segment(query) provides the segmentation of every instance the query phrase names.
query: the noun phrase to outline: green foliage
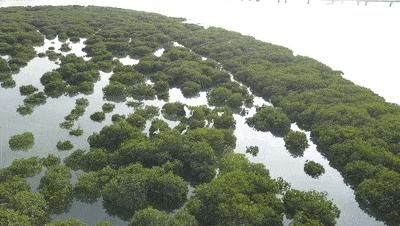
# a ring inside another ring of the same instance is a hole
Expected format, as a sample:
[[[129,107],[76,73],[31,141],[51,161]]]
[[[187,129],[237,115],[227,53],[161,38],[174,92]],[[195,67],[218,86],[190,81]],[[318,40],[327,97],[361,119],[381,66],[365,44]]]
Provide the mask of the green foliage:
[[[400,215],[398,209],[400,208],[399,203],[400,198],[399,194],[400,190],[400,177],[399,173],[393,171],[387,170],[380,170],[373,178],[364,180],[356,189],[356,199],[359,201],[363,208],[366,208],[368,212],[374,214],[377,218],[385,221],[390,225],[396,225],[396,222],[400,222]]]
[[[82,167],[81,160],[83,155],[84,157],[85,151],[83,150],[80,149],[76,150],[67,157],[64,160],[65,165],[73,170],[77,170],[81,168]]]
[[[16,84],[15,80],[14,80],[10,78],[11,79],[6,79],[1,82],[1,87],[4,88],[13,88],[17,85]]]
[[[54,222],[46,225],[51,226],[86,226],[88,225],[84,223],[79,220],[79,219],[70,218],[68,219],[57,220]]]
[[[113,115],[112,116],[111,121],[114,123],[123,121],[126,118],[125,115],[115,114]]]
[[[99,78],[98,66],[91,61],[85,61],[83,58],[75,56],[73,53],[68,55],[60,58],[61,63],[59,68],[50,72],[45,73],[40,80],[45,89],[46,94],[52,97],[57,97],[63,94],[67,93],[73,95],[80,93],[87,94],[91,94],[93,91],[94,84]]]
[[[34,193],[26,191],[23,191],[16,194],[13,198],[10,203],[10,207],[18,212],[27,216],[29,216],[29,221],[34,225],[45,225],[50,219],[50,214],[48,210],[48,206],[46,201],[43,196],[39,193]]]
[[[122,84],[118,82],[110,82],[110,84],[103,88],[103,90],[104,94],[107,99],[113,99],[118,98],[123,100],[125,99],[127,94],[126,91],[126,87]]]
[[[246,98],[250,98],[248,95],[247,90],[238,86],[236,83],[228,83],[224,86],[221,86],[213,89],[209,92],[207,96],[209,104],[217,106],[228,106],[234,109],[239,109],[242,105],[246,100]]]
[[[40,180],[39,190],[42,195],[47,202],[52,213],[60,213],[64,212],[69,209],[72,203],[73,199],[73,189],[72,185],[70,181],[71,176],[70,169],[65,166],[58,165],[49,168],[44,176]]]
[[[146,122],[146,118],[145,118],[141,115],[137,113],[132,113],[134,114],[129,114],[126,119],[126,123],[127,122],[134,127],[139,129],[142,130],[144,129]]]
[[[24,151],[28,150],[32,148],[34,144],[34,137],[33,133],[29,132],[25,132],[21,134],[13,135],[9,140],[9,145],[12,150],[17,151],[23,150]]]
[[[24,178],[33,176],[41,172],[43,165],[42,160],[38,157],[30,157],[30,158],[14,160],[10,166],[5,169],[9,175],[15,176],[19,176]]]
[[[267,106],[262,107],[257,109],[257,113],[252,117],[248,118],[246,121],[249,126],[253,127],[257,130],[265,132],[268,131],[272,133],[273,135],[281,137],[285,136],[290,130],[290,123],[291,123],[289,119],[281,109]]]
[[[125,141],[133,138],[138,139],[146,137],[142,132],[129,124],[125,122],[119,122],[103,128],[99,133],[95,133],[88,138],[89,143],[91,147],[104,148],[108,150],[115,150]]]
[[[97,112],[93,113],[91,116],[90,114],[90,119],[96,122],[101,122],[105,120],[105,113],[103,112]]]
[[[52,166],[55,166],[60,164],[61,163],[61,159],[58,157],[52,154],[49,154],[48,157],[44,158],[42,158],[42,161],[43,165],[47,167],[48,168]]]
[[[237,170],[250,173],[255,173],[259,175],[264,175],[268,177],[269,177],[269,172],[264,166],[262,163],[251,163],[243,154],[231,153],[226,153],[221,159],[219,163],[219,171],[221,175]]]
[[[211,146],[205,142],[195,142],[185,147],[182,160],[183,164],[183,170],[186,177],[190,179],[192,183],[197,184],[207,182],[209,182],[215,177],[217,165],[215,153]]]
[[[298,131],[289,131],[287,135],[284,137],[285,145],[285,146],[290,153],[293,157],[299,157],[303,156],[303,154],[306,148],[309,146],[308,143],[307,137],[305,133]]]
[[[236,138],[233,134],[233,130],[229,129],[215,129],[201,128],[200,128],[188,131],[187,135],[187,139],[192,142],[197,141],[199,142],[203,141],[208,143],[212,148],[215,152],[216,157],[220,157],[225,153],[230,152],[235,148],[236,144]]]
[[[27,86],[22,86],[19,88],[21,95],[23,95],[27,96],[32,94],[36,92],[37,90],[38,92],[38,88],[37,88],[32,85],[25,85]]]
[[[312,161],[306,161],[306,163],[304,165],[304,171],[309,175],[314,178],[318,178],[321,175],[325,173],[325,170],[322,165],[316,162]]]
[[[214,105],[240,108],[243,104],[250,105],[253,100],[245,88],[230,80],[229,70],[234,78],[250,88],[253,93],[264,98],[288,116],[278,113],[275,119],[273,113],[248,119],[255,128],[264,131],[269,131],[278,136],[284,136],[289,130],[286,122],[295,122],[303,129],[310,130],[312,139],[330,163],[342,173],[348,182],[358,189],[364,183],[363,198],[358,199],[372,215],[382,216],[386,223],[398,225],[399,221],[395,213],[400,212],[399,207],[387,200],[398,200],[395,192],[387,192],[381,186],[383,169],[398,173],[400,169],[399,149],[400,135],[399,106],[385,102],[383,98],[342,78],[341,73],[333,70],[313,59],[301,56],[294,56],[291,50],[218,28],[205,29],[196,25],[181,23],[182,19],[164,17],[159,15],[116,9],[93,7],[65,6],[66,7],[1,8],[0,41],[0,55],[10,55],[10,61],[0,59],[0,79],[3,87],[15,86],[11,74],[15,74],[36,55],[34,48],[43,44],[43,33],[46,38],[76,41],[80,38],[87,38],[85,51],[92,59],[87,61],[73,55],[64,56],[49,49],[45,54],[53,61],[60,59],[61,63],[59,68],[42,76],[41,82],[45,87],[44,91],[28,96],[17,110],[24,115],[32,113],[33,107],[45,103],[47,97],[56,97],[66,94],[75,95],[79,93],[90,94],[93,90],[94,84],[99,78],[99,70],[114,72],[113,81],[103,90],[106,98],[113,95],[117,101],[133,95],[142,98],[153,98],[156,93],[161,100],[167,97],[167,87],[179,87],[186,96],[201,91],[209,91],[207,100]],[[232,136],[227,131],[223,137],[213,130],[198,131],[212,120],[208,112],[203,117],[199,111],[179,126],[180,131],[164,131],[150,139],[160,142],[159,146],[179,161],[183,160],[184,138],[191,142],[204,141],[210,145],[218,158],[234,148]],[[144,139],[139,130],[130,134],[131,129],[113,129],[91,136],[90,144],[104,148],[112,153],[124,142],[133,138]],[[295,214],[293,224],[305,224],[318,225],[325,222],[312,218],[302,210]],[[124,67],[112,58],[128,56],[141,58],[139,65]],[[214,129],[233,129],[229,114],[218,122],[214,119]],[[144,109],[139,109],[136,113],[148,120],[155,116]],[[166,50],[162,57],[157,57],[150,54],[161,47]],[[155,83],[153,87],[144,83],[147,76]],[[172,40],[181,43],[185,48],[171,46]],[[67,120],[62,127],[73,128],[73,122]],[[189,127],[186,135],[179,134],[185,127]],[[209,59],[203,62],[200,56],[204,56]]]
[[[35,93],[26,97],[24,100],[25,105],[29,105],[33,106],[42,105],[46,103],[46,95],[42,92],[38,92],[36,93]]]
[[[257,155],[259,152],[259,147],[257,146],[249,146],[251,147],[246,147],[246,153],[248,153],[252,155],[253,156],[257,156]]]
[[[101,169],[105,167],[110,164],[110,157],[106,151],[102,149],[98,149],[94,148],[95,149],[92,149],[84,155],[83,154],[79,160],[78,158],[80,168],[84,170],[85,171],[96,171]]]
[[[79,128],[75,129],[74,129],[70,131],[69,130],[69,134],[73,136],[79,136],[83,135],[83,131],[84,133],[83,129]]]
[[[83,116],[85,112],[88,105],[89,105],[89,101],[85,98],[80,98],[76,100],[75,107],[71,111],[64,119],[68,121],[75,121],[79,119],[79,117]]]
[[[33,107],[30,105],[19,105],[17,109],[17,112],[23,116],[29,115],[33,113]]]
[[[172,158],[170,154],[164,150],[160,149],[155,142],[151,142],[150,140],[130,140],[122,145],[120,149],[117,151],[117,155],[115,157],[116,161],[115,165],[129,165],[130,163],[134,163],[138,162],[142,164],[147,167],[155,166],[159,166],[163,164]]]
[[[60,48],[59,50],[63,52],[67,52],[71,50],[71,49],[68,44],[69,43],[63,43]]]
[[[89,203],[93,203],[93,202],[97,201],[98,198],[101,197],[101,189],[103,185],[98,183],[100,183],[100,181],[99,174],[94,172],[88,172],[90,173],[86,173],[79,177],[79,179],[74,188],[74,193],[78,200]]]
[[[104,113],[109,113],[113,111],[115,107],[115,105],[111,103],[105,103],[104,105],[103,103],[102,109]]]
[[[165,103],[162,109],[162,113],[164,117],[170,120],[179,120],[184,117],[185,117],[186,113],[185,109],[185,105],[179,102],[176,102],[172,103]]]
[[[0,203],[9,203],[14,195],[22,191],[30,191],[30,187],[24,179],[18,176],[13,176],[6,178],[7,179],[2,178],[2,183],[0,183]]]
[[[197,95],[201,89],[201,85],[195,82],[191,81],[185,81],[187,82],[183,83],[182,92],[185,97],[191,97]]]
[[[114,177],[105,185],[102,193],[104,202],[102,203],[109,213],[118,215],[125,219],[126,219],[133,215],[136,211],[151,205],[164,210],[172,210],[178,208],[183,205],[186,200],[186,194],[188,190],[187,185],[181,178],[170,173],[165,173],[157,169],[146,169],[139,165],[132,165],[127,168],[122,168],[118,174]]]
[[[64,151],[73,149],[74,146],[73,145],[71,142],[72,141],[66,140],[68,141],[58,141],[56,146],[59,151]]]
[[[201,225],[282,225],[283,211],[281,202],[275,197],[279,190],[278,184],[265,175],[260,175],[253,172],[247,172],[235,170],[219,176],[208,184],[201,185],[196,188],[195,195],[189,202],[187,207],[192,215],[194,215]]]
[[[286,215],[290,218],[296,217],[298,222],[300,216],[295,217],[297,214],[301,214],[308,218],[309,220],[318,221],[323,225],[330,226],[336,225],[336,220],[340,215],[340,211],[336,205],[331,201],[327,199],[326,194],[314,191],[307,192],[295,190],[289,190],[284,194],[283,201]]]
[[[170,130],[169,124],[164,121],[160,119],[154,119],[151,124],[150,128],[149,129],[149,135],[150,137],[154,137],[155,136],[161,132],[167,131]]]
[[[0,209],[0,225],[11,225],[15,226],[20,225],[28,226],[32,225],[28,216],[21,214],[16,211],[2,207]]]
[[[180,210],[173,215],[150,207],[145,209],[137,211],[131,219],[130,222],[130,226],[157,226],[161,225],[170,226],[182,226],[186,225],[191,226],[197,226],[198,224],[197,220],[185,210]]]

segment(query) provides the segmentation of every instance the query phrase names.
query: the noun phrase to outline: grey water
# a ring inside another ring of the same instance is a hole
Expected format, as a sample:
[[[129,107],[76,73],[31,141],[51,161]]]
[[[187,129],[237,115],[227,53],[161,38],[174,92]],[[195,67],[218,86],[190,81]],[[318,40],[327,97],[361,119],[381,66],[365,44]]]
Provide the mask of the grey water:
[[[19,93],[19,86],[31,84],[42,90],[44,86],[40,85],[40,77],[45,73],[59,67],[57,63],[50,61],[47,57],[43,58],[36,57],[27,64],[18,74],[14,75],[17,84],[15,88],[7,89],[0,88],[0,102],[2,106],[0,113],[0,167],[6,167],[11,164],[13,160],[33,156],[44,157],[51,153],[63,158],[71,153],[67,151],[58,151],[55,144],[60,140],[71,140],[76,148],[89,149],[87,139],[92,133],[100,131],[103,126],[111,124],[111,114],[127,114],[132,113],[133,109],[128,107],[125,102],[115,103],[116,107],[112,113],[108,113],[104,122],[100,123],[90,120],[89,116],[96,111],[101,111],[101,107],[106,101],[103,97],[102,88],[108,84],[111,73],[100,72],[101,79],[95,85],[93,94],[87,96],[79,95],[75,97],[63,96],[55,99],[49,98],[46,104],[37,107],[31,115],[21,116],[16,112],[16,108],[23,103],[23,98]],[[270,172],[271,176],[275,178],[281,177],[291,184],[293,188],[304,190],[314,190],[328,192],[328,197],[341,209],[341,215],[338,221],[338,225],[384,225],[362,211],[355,200],[353,190],[343,182],[343,178],[338,171],[329,166],[329,162],[316,150],[316,146],[309,140],[310,146],[305,152],[303,157],[293,158],[285,148],[283,139],[275,137],[270,133],[256,131],[248,126],[245,122],[245,118],[252,116],[255,112],[255,106],[271,105],[259,97],[255,97],[254,106],[246,109],[249,115],[243,116],[235,114],[236,125],[235,134],[237,138],[237,152],[245,154],[252,162],[263,163]],[[125,225],[129,223],[107,214],[100,200],[93,204],[87,204],[75,200],[70,210],[66,213],[52,216],[52,220],[73,217],[79,218],[90,225],[94,225],[103,220],[111,221],[115,225]],[[85,96],[90,102],[85,114],[74,124],[85,130],[83,136],[79,137],[70,136],[67,130],[59,128],[59,124],[75,105],[75,99]],[[9,150],[8,141],[10,136],[30,130],[35,136],[35,143],[32,149],[26,152],[17,152]],[[206,92],[202,92],[195,98],[185,98],[179,89],[173,88],[169,90],[170,102],[178,101],[191,106],[204,105],[208,106]],[[326,173],[317,179],[313,179],[304,173],[303,166],[306,160],[313,160],[323,164]],[[72,50],[64,54],[73,53],[87,60],[83,51],[84,45],[83,40],[77,43],[70,43]],[[43,52],[52,45],[57,50],[61,45],[61,41],[56,40],[45,40],[44,46],[34,48],[39,52]],[[260,149],[258,156],[254,157],[245,153],[246,146],[257,145]],[[143,100],[144,105],[156,106],[161,108],[166,102],[162,100]],[[28,178],[33,190],[37,188],[42,173],[32,178]],[[122,63],[131,65],[136,64],[139,60],[126,57],[119,59]],[[73,182],[83,172],[73,172]],[[155,52],[155,56],[161,56],[163,52],[161,48]],[[172,128],[179,122],[167,121]],[[293,124],[291,129],[300,130],[297,126]],[[151,122],[147,122],[146,131],[149,127]],[[128,98],[127,102],[134,99]],[[285,221],[286,225],[291,221]],[[160,118],[164,119],[161,114]]]

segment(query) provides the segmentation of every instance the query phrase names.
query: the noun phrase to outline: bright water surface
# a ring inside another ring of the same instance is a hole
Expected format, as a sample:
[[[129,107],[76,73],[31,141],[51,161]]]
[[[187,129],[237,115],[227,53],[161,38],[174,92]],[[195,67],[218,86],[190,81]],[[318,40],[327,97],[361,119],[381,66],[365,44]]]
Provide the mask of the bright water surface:
[[[101,80],[96,83],[93,95],[85,96],[91,102],[85,113],[75,125],[84,129],[84,135],[80,137],[70,137],[67,130],[61,129],[58,125],[74,106],[75,100],[83,96],[69,97],[65,96],[55,99],[49,99],[45,105],[37,107],[32,115],[23,117],[16,112],[16,108],[24,102],[19,93],[18,86],[30,84],[43,89],[39,79],[44,73],[54,69],[59,66],[45,58],[35,58],[18,74],[14,76],[17,86],[13,89],[6,89],[0,88],[0,102],[3,106],[0,110],[0,167],[6,167],[15,159],[33,156],[39,156],[44,157],[51,153],[64,157],[70,153],[57,151],[55,146],[57,141],[69,139],[73,142],[76,148],[88,149],[87,137],[93,133],[100,131],[103,126],[111,123],[111,115],[116,113],[121,114],[129,114],[133,111],[123,103],[116,103],[116,109],[108,115],[103,123],[92,122],[89,117],[93,113],[100,110],[104,102],[102,88],[108,84],[111,74],[101,72]],[[341,216],[338,220],[338,225],[384,225],[362,211],[355,200],[353,190],[345,184],[339,172],[329,166],[329,162],[320,155],[313,144],[306,150],[303,157],[293,158],[285,149],[283,139],[274,137],[271,133],[257,132],[245,124],[245,117],[235,115],[236,122],[237,152],[244,153],[246,146],[257,145],[261,149],[257,157],[247,156],[251,161],[264,163],[273,177],[282,177],[295,188],[303,190],[311,190],[326,191],[329,198],[333,200],[341,210]],[[274,20],[275,26],[270,26],[272,21],[262,21],[265,25],[251,31],[259,38],[294,47],[284,42],[289,42],[298,36],[300,41],[291,44],[297,45],[296,53],[321,53],[322,59],[330,61],[344,57],[343,62],[339,60],[338,66],[344,62],[359,73],[375,65],[371,63],[362,66],[358,65],[367,54],[363,54],[350,48],[350,52],[335,54],[333,38],[328,39],[333,42],[326,44],[327,40],[316,42],[312,49],[302,37],[309,36],[299,30],[311,31],[311,26],[307,24],[296,29],[298,35],[281,37],[278,31],[289,30],[303,18],[297,18],[293,22]],[[150,11],[154,11],[173,16],[184,16],[193,21],[221,26],[226,22],[224,18],[214,18],[215,8],[219,7],[221,3],[211,3],[207,0],[202,1],[211,8],[207,15],[202,17],[200,11],[204,8],[199,8],[199,12],[189,16],[190,9],[195,6],[187,4],[192,1],[170,1],[170,5],[164,2],[151,0],[146,2],[134,1],[125,2],[121,5],[114,5],[104,1],[95,1],[100,5],[106,5]],[[111,220],[114,225],[127,225],[127,223],[106,214],[100,201],[92,205],[75,201],[69,213],[53,216],[54,219],[72,217],[79,217],[89,224],[93,225],[103,219]],[[235,7],[242,5],[248,8],[250,12],[255,11],[261,13],[261,9],[266,10],[265,14],[271,9],[264,7],[271,6],[273,10],[295,12],[291,5],[279,5],[275,4],[221,0],[230,11],[224,10],[228,18],[234,11]],[[35,144],[32,150],[25,152],[12,152],[8,146],[8,140],[12,135],[29,130],[35,134]],[[207,105],[206,93],[202,92],[198,97],[186,99],[178,89],[170,89],[170,101],[178,101],[190,105]],[[313,160],[322,164],[327,172],[318,179],[313,179],[304,173],[303,168],[305,160]],[[251,26],[244,26],[237,30],[247,33],[248,27],[254,27],[261,22],[257,19],[250,24],[247,11],[242,11],[241,16],[232,21],[231,25],[242,25],[246,20]],[[0,6],[6,6],[11,4],[22,5],[54,4],[54,2],[39,1],[0,1]],[[44,46],[36,48],[39,53],[44,51],[50,46],[54,46],[57,50],[62,44],[56,40],[46,40]],[[397,71],[388,65],[379,76],[380,80],[392,79],[391,75]],[[84,57],[83,46],[83,39],[80,43],[72,44],[72,52],[79,56]],[[374,80],[374,84],[382,85],[377,80],[376,75],[372,75],[373,70],[368,72],[361,80],[366,81]],[[309,9],[305,6],[299,10],[307,11],[306,18],[310,19],[310,14],[319,7],[311,5]],[[160,107],[166,102],[158,100],[150,100],[143,103]],[[124,58],[119,60],[125,64],[137,64],[137,59]],[[40,175],[29,179],[34,190],[37,186]],[[390,86],[386,86],[386,92],[380,93],[390,100],[392,92]],[[366,15],[374,10],[363,8],[352,9],[357,13],[364,9]],[[255,105],[268,104],[261,98],[255,98]],[[371,58],[375,57],[377,47],[371,44],[368,51],[375,53]],[[374,63],[382,66],[389,62],[378,60]],[[351,54],[360,54],[357,58],[346,60]],[[379,43],[384,46],[391,42],[393,36],[389,36],[386,43]],[[255,107],[249,109],[248,117],[255,113]],[[310,48],[302,52],[300,46],[304,45]],[[170,8],[179,2],[182,8]],[[329,11],[328,6],[322,5],[320,9]],[[321,24],[320,30],[325,31],[327,25]],[[158,56],[162,54],[162,48],[154,54]],[[75,172],[73,176],[75,181],[80,172]],[[390,9],[377,8],[381,10],[389,10],[388,16],[392,15]],[[350,12],[350,7],[344,7],[345,12]],[[277,23],[281,26],[288,25],[277,30]],[[168,121],[172,127],[178,123]],[[358,83],[358,77],[353,77],[352,80]],[[341,18],[336,18],[339,24],[343,22]],[[78,4],[78,2],[68,1],[68,3]],[[79,1],[80,5],[89,1]],[[392,50],[388,51],[380,45],[390,55]],[[338,10],[336,5],[331,11]],[[226,28],[235,29],[227,24]],[[351,41],[356,38],[347,36]],[[299,130],[294,124],[292,129]],[[272,15],[263,15],[266,19]],[[265,36],[260,36],[258,32],[262,32]],[[283,38],[276,42],[274,38]],[[389,77],[384,77],[388,71]],[[348,70],[344,67],[346,75]],[[62,4],[63,0],[56,3]]]

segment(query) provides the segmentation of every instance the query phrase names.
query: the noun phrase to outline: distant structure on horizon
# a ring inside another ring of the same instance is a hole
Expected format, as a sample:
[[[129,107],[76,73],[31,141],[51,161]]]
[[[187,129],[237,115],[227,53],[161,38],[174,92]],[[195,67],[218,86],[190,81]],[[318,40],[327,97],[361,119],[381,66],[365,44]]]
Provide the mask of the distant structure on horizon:
[[[319,1],[323,1],[330,2],[333,4],[336,2],[356,2],[358,6],[360,3],[364,3],[367,7],[368,3],[389,3],[390,8],[393,4],[394,3],[400,3],[400,0],[317,0]],[[291,0],[277,0],[279,4],[280,3],[287,3]],[[303,0],[308,4],[309,4],[313,1],[318,1],[316,0]],[[255,0],[258,2],[261,0]]]

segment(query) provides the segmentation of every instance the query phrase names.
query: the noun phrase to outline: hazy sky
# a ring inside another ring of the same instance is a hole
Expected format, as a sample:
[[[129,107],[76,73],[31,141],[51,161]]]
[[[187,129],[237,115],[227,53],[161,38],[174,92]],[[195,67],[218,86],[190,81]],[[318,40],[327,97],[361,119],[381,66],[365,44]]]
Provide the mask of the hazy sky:
[[[400,33],[398,28],[400,19],[400,3],[395,3],[392,8],[385,4],[379,3],[375,4],[369,3],[366,8],[362,2],[359,7],[355,2],[339,3],[332,4],[318,0],[312,0],[310,5],[306,4],[307,0],[288,0],[288,4],[279,3],[275,0],[260,0],[260,2],[241,0],[115,0],[56,0],[36,0],[32,1],[18,0],[0,1],[0,6],[35,4],[92,4],[125,8],[155,12],[171,16],[183,17],[192,22],[208,26],[217,26],[251,35],[261,40],[290,47],[297,54],[309,56],[321,61],[335,69],[343,71],[345,77],[363,86],[370,88],[391,102],[400,103],[400,93],[397,89],[400,79]]]

